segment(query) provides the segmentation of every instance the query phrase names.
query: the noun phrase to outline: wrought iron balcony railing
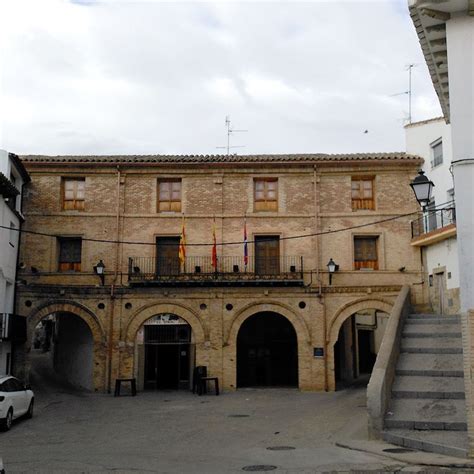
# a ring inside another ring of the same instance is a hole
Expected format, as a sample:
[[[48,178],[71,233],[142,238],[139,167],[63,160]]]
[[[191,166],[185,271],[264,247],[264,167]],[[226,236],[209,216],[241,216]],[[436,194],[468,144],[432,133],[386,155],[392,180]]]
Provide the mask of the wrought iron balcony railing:
[[[217,266],[213,267],[211,256],[190,256],[181,264],[177,257],[160,258],[150,257],[130,257],[128,263],[128,277],[130,283],[145,283],[168,284],[190,283],[203,284],[208,283],[213,285],[226,284],[243,284],[287,282],[302,283],[303,279],[303,257],[293,256],[267,257],[249,257],[245,266],[244,257],[224,256],[218,258]]]
[[[422,216],[411,222],[412,238],[418,237],[422,235],[445,227],[456,223],[455,207],[451,207],[437,210],[429,210]]]

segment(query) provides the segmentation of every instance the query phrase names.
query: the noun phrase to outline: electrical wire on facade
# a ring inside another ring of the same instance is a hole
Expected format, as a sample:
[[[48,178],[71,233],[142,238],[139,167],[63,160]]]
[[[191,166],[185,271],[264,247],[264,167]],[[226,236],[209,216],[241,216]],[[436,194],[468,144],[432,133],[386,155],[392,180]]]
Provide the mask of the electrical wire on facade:
[[[415,211],[410,213],[402,214],[379,220],[343,228],[323,231],[311,233],[280,237],[280,240],[291,240],[314,237],[343,232],[375,225],[411,216],[420,213],[420,211]],[[128,245],[147,245],[156,246],[155,242],[126,241],[114,240],[98,239],[82,237],[82,241],[101,243]],[[0,225],[0,228],[25,234],[42,236],[46,237],[57,238],[63,237],[62,235],[26,230]],[[425,216],[431,215],[443,209],[441,206],[452,203],[452,201],[440,204],[424,213]],[[214,245],[213,241],[208,243],[186,243],[186,247],[209,247]],[[236,241],[216,243],[217,246],[241,245],[245,244],[243,240]],[[248,240],[247,244],[255,243],[255,241]]]

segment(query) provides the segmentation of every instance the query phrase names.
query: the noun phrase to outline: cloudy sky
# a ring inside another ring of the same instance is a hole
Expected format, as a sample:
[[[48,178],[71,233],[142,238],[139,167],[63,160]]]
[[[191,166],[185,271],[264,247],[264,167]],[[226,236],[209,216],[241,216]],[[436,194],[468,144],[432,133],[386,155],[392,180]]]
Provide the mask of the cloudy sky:
[[[1,0],[1,28],[0,147],[21,154],[213,154],[223,152],[215,147],[226,144],[225,116],[230,115],[234,128],[249,130],[232,137],[232,144],[246,146],[232,150],[240,154],[267,153],[325,153],[405,150],[403,126],[408,114],[407,94],[400,94],[408,89],[407,64],[418,64],[413,70],[413,120],[421,120],[441,114],[405,0],[278,2],[193,2],[62,0]]]

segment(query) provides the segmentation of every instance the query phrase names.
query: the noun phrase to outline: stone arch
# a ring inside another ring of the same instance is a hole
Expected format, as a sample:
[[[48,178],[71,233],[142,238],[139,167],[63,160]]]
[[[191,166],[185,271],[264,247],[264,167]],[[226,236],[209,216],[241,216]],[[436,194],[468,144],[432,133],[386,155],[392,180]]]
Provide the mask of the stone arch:
[[[49,315],[57,313],[68,313],[80,318],[87,325],[91,332],[93,344],[93,352],[92,385],[95,391],[105,391],[107,349],[105,331],[98,317],[89,309],[85,306],[72,300],[56,300],[45,302],[34,309],[30,313],[27,317],[27,340],[23,348],[25,360],[26,377],[29,378],[29,372],[31,364],[29,357],[34,331],[36,327],[41,320]]]
[[[278,302],[272,302],[263,301],[259,302],[251,303],[250,304],[242,308],[234,317],[225,339],[225,344],[227,345],[236,340],[238,332],[243,322],[249,317],[257,313],[264,312],[274,312],[282,315],[292,323],[297,335],[298,344],[310,344],[311,339],[310,332],[305,320],[288,306]]]
[[[336,314],[336,316],[332,321],[329,328],[327,340],[329,347],[332,347],[337,341],[340,329],[345,320],[358,311],[366,309],[374,309],[390,313],[393,307],[393,302],[382,298],[378,298],[361,298],[348,303],[341,307]]]
[[[71,313],[83,319],[89,327],[93,336],[94,342],[101,343],[105,343],[105,334],[102,326],[98,318],[93,312],[83,305],[70,300],[58,300],[53,302],[49,301],[44,303],[33,310],[30,313],[27,317],[28,337],[28,342],[31,343],[33,333],[35,328],[40,321],[47,316],[54,313]]]
[[[125,331],[125,342],[134,345],[138,331],[145,322],[152,317],[161,313],[170,313],[175,314],[188,322],[192,329],[195,344],[202,344],[209,339],[208,329],[203,325],[197,315],[189,308],[181,304],[175,303],[159,303],[143,307],[136,311],[131,317]]]
[[[136,350],[136,339],[138,331],[145,322],[154,316],[163,313],[170,313],[175,314],[185,320],[192,327],[192,335],[196,350],[196,365],[208,365],[208,359],[206,355],[205,347],[209,340],[209,334],[208,329],[191,309],[179,303],[154,303],[140,308],[131,316],[123,334],[124,342],[120,350],[119,375],[122,377],[136,377],[138,369],[137,364],[138,362]]]
[[[278,302],[270,301],[257,301],[242,308],[235,316],[226,334],[223,353],[224,361],[224,365],[228,370],[223,374],[224,378],[224,387],[232,390],[236,388],[237,382],[237,338],[241,325],[250,317],[258,313],[265,312],[271,312],[276,313],[286,318],[293,326],[296,333],[298,348],[298,387],[301,389],[309,389],[311,382],[310,376],[311,356],[311,336],[309,328],[304,319],[296,313],[288,306]]]

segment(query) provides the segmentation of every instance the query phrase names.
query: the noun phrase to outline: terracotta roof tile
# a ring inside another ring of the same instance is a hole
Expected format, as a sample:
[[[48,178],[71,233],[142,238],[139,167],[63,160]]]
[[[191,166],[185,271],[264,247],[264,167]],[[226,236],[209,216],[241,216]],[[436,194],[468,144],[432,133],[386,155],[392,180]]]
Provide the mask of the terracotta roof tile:
[[[58,156],[36,155],[25,155],[20,157],[24,163],[123,163],[131,164],[148,163],[164,164],[169,163],[183,164],[218,163],[265,163],[270,162],[283,163],[294,162],[298,163],[340,161],[377,161],[387,160],[421,162],[421,157],[400,152],[392,153],[365,153],[343,154],[273,154],[251,155],[137,155],[72,155]]]

